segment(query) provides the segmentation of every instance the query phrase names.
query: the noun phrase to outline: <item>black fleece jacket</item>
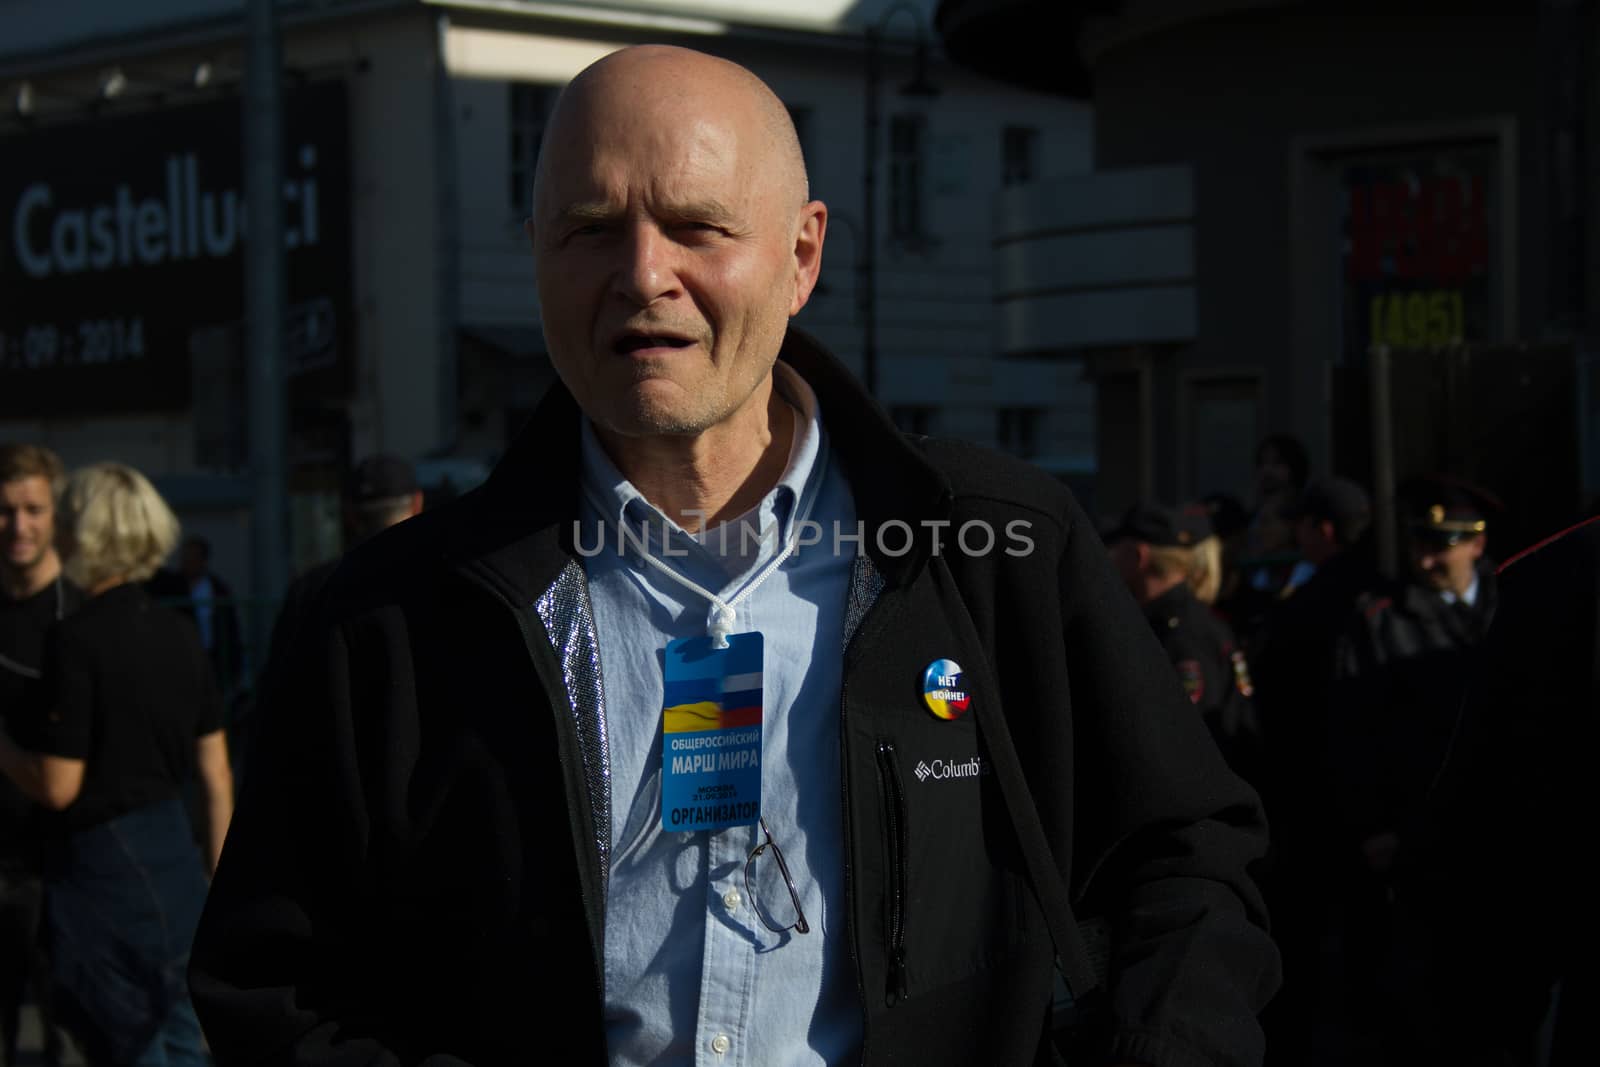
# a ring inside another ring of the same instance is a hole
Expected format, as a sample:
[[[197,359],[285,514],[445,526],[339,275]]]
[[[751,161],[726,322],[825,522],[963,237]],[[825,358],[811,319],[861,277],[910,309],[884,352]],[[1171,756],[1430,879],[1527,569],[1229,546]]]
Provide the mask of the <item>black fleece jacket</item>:
[[[1227,769],[1135,605],[1111,573],[1094,530],[1066,489],[1036,469],[969,445],[903,438],[842,368],[804,335],[792,330],[781,356],[811,383],[867,530],[865,549],[883,583],[843,654],[841,811],[854,974],[865,1022],[864,1064],[1043,1064],[1059,1062],[1048,1035],[1054,953],[1030,870],[1052,865],[1080,918],[1105,918],[1112,934],[1109,980],[1092,1058],[1172,1067],[1259,1063],[1263,1046],[1255,1016],[1277,985],[1277,958],[1247,865],[1265,850],[1264,824],[1255,795]],[[347,1064],[605,1062],[600,967],[605,879],[594,842],[600,832],[563,676],[563,636],[547,632],[533,605],[573,562],[580,412],[558,385],[482,488],[379,536],[348,555],[264,698],[265,726],[193,952],[191,990],[219,1063]],[[941,656],[962,664],[975,710],[952,723],[932,716],[921,703],[920,672]],[[903,556],[884,551],[875,532],[890,522],[953,524],[938,554],[924,536]],[[1047,845],[1026,854],[1001,781],[1025,784]],[[994,551],[974,556],[949,549],[950,532],[978,519],[999,533]],[[980,775],[925,782],[913,772],[920,761],[972,759],[986,767]]]

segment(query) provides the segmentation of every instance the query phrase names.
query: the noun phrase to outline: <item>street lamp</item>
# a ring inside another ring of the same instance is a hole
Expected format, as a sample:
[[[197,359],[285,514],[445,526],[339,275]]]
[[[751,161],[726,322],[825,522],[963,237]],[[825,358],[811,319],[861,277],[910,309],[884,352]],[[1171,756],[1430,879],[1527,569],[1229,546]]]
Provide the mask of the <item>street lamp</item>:
[[[868,394],[875,397],[877,392],[876,285],[877,238],[876,233],[876,174],[878,131],[880,123],[878,108],[878,89],[881,76],[880,51],[885,28],[896,15],[903,12],[912,18],[915,30],[912,79],[900,89],[902,95],[931,98],[940,92],[928,75],[928,43],[920,11],[910,3],[900,2],[891,6],[865,30],[866,54],[866,73],[863,188],[862,287],[861,306],[863,314],[863,381]]]

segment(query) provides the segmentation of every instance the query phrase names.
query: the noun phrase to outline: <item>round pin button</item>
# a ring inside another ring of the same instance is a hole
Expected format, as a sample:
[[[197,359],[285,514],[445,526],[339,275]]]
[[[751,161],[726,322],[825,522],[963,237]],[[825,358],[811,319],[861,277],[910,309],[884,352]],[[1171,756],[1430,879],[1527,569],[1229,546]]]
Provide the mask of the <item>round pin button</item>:
[[[724,1034],[718,1034],[711,1040],[711,1047],[712,1051],[719,1055],[725,1054],[731,1048],[731,1040]]]
[[[923,698],[931,713],[944,720],[956,720],[970,711],[971,693],[965,688],[962,669],[955,661],[948,659],[939,659],[930,664],[925,670],[922,680]]]

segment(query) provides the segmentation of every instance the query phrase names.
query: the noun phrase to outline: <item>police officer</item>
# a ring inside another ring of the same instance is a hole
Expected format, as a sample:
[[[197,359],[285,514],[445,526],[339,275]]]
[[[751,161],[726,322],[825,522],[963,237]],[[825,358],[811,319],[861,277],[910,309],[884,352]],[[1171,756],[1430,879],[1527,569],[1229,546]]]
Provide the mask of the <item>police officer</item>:
[[[1592,519],[1509,560],[1498,572],[1501,593],[1493,626],[1471,669],[1472,681],[1444,764],[1429,796],[1426,834],[1405,852],[1399,905],[1430,938],[1431,960],[1413,1002],[1434,1009],[1432,1042],[1421,1061],[1463,1067],[1564,1067],[1600,1063],[1600,1035],[1593,1024],[1600,1006],[1600,979],[1593,964],[1600,947],[1600,915],[1592,905],[1592,880],[1586,871],[1596,808],[1592,784],[1594,754],[1600,746],[1600,704],[1594,697],[1600,654],[1600,519]]]
[[[1500,503],[1484,489],[1456,479],[1431,474],[1407,480],[1397,493],[1404,534],[1405,574],[1396,582],[1362,596],[1338,654],[1330,722],[1330,750],[1340,838],[1346,855],[1345,943],[1352,994],[1365,1022],[1375,1024],[1392,1060],[1409,1057],[1411,1037],[1405,1011],[1387,993],[1421,962],[1396,955],[1392,883],[1396,857],[1421,820],[1425,796],[1448,748],[1474,653],[1485,637],[1497,601],[1496,574],[1486,558],[1487,534]]]
[[[1112,562],[1142,608],[1172,662],[1186,694],[1197,707],[1233,770],[1249,779],[1258,771],[1258,731],[1251,699],[1253,688],[1246,659],[1228,626],[1208,608],[1221,582],[1219,546],[1204,506],[1173,509],[1150,503],[1135,504],[1105,536]]]

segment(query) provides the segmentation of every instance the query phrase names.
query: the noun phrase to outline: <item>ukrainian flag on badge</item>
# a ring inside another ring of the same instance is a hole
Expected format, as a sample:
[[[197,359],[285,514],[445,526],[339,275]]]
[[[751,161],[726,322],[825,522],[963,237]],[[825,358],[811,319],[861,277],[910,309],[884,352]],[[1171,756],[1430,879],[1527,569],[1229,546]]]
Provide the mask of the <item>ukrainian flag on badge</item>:
[[[708,636],[673,641],[666,649],[662,723],[662,829],[673,832],[697,831],[752,824],[759,818],[762,720],[763,638],[759,632],[729,635],[729,648],[716,650]]]

